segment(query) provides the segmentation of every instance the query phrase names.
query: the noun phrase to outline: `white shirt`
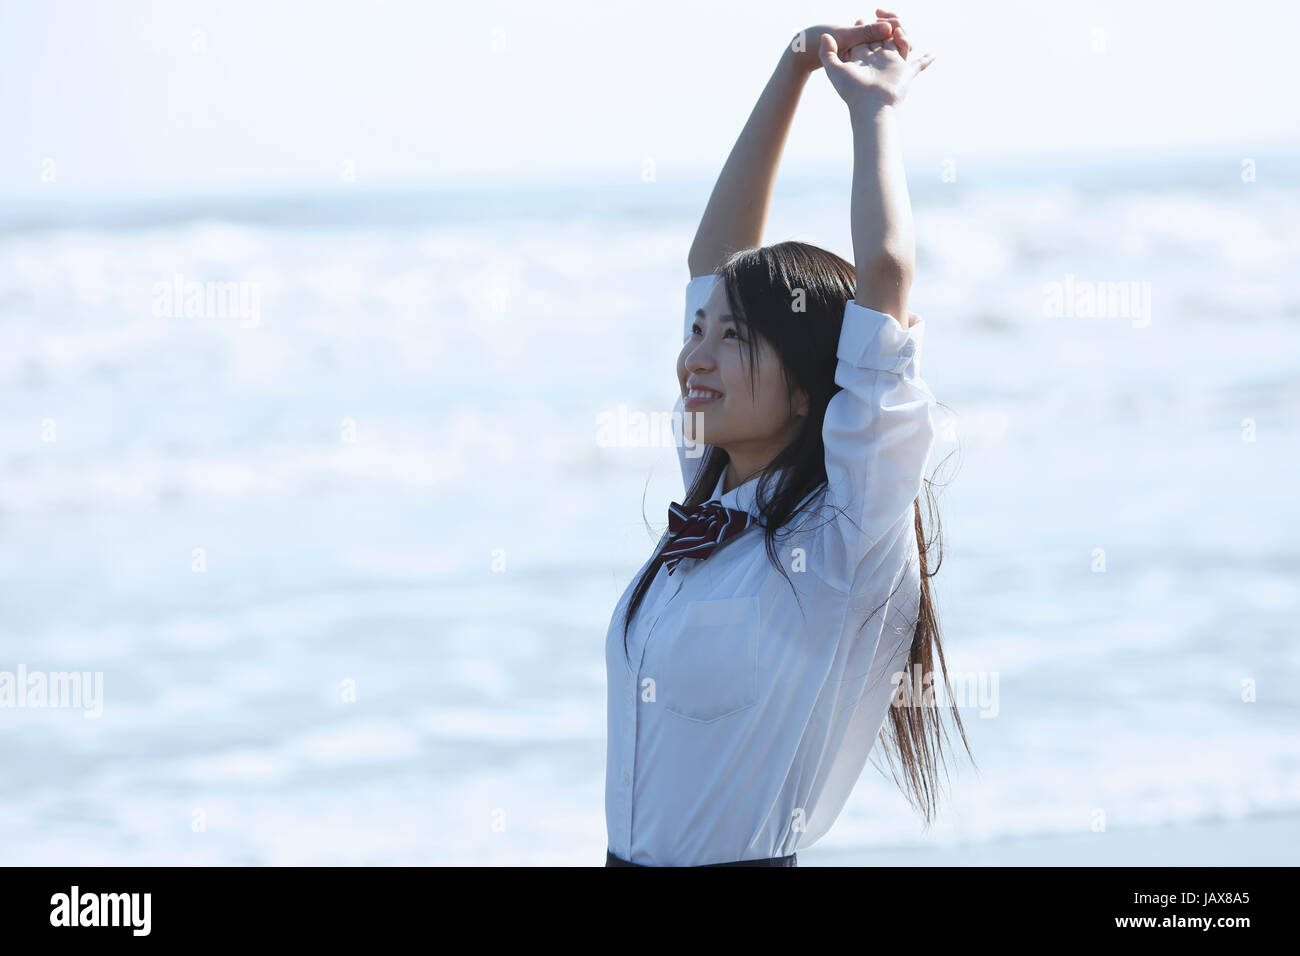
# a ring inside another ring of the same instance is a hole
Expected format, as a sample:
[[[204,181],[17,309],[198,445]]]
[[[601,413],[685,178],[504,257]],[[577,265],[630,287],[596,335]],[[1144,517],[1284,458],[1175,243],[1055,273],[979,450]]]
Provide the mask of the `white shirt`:
[[[684,558],[671,575],[661,566],[628,630],[626,659],[621,624],[641,567],[614,610],[606,641],[608,708],[606,815],[608,849],[623,859],[650,866],[691,866],[789,855],[814,844],[832,825],[845,803],[886,720],[896,672],[907,662],[920,595],[913,502],[919,494],[934,434],[930,414],[935,399],[918,372],[925,325],[913,312],[907,331],[893,317],[848,301],[838,344],[835,382],[843,388],[829,402],[823,428],[828,486],[777,538],[777,553],[800,598],[766,556],[762,529],[755,525],[717,548],[707,559]],[[717,276],[691,278],[686,289],[684,341]],[[721,478],[713,494],[726,506],[758,514],[753,505],[758,478],[722,494]],[[689,458],[678,443],[684,486],[688,489],[704,456]],[[893,599],[868,622],[868,615],[897,587]]]

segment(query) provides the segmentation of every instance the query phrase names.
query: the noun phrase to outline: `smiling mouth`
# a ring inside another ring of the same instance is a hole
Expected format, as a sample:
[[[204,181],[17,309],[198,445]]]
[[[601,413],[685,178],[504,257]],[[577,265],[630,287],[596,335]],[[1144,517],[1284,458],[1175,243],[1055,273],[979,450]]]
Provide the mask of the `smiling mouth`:
[[[719,399],[722,397],[722,393],[710,389],[694,387],[688,390],[684,398],[684,405],[688,407],[692,407],[710,403]]]

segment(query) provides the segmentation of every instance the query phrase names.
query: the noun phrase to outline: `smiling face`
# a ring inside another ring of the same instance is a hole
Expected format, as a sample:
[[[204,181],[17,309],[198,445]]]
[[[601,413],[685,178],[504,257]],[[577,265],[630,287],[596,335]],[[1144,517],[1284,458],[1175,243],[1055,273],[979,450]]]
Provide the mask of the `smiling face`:
[[[703,304],[676,364],[679,384],[684,400],[684,433],[690,440],[723,447],[729,454],[734,471],[725,488],[746,480],[772,460],[798,430],[800,416],[806,413],[807,399],[798,391],[792,408],[779,356],[761,335],[755,343],[753,383],[749,366],[749,338],[756,334],[730,315],[724,282],[718,281]]]

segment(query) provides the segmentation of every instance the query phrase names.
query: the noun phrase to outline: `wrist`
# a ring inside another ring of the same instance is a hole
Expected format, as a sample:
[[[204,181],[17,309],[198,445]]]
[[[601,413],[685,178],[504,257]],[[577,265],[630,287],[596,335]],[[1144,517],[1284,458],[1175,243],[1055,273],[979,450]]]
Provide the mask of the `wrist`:
[[[776,72],[789,78],[802,81],[807,79],[815,69],[808,63],[807,55],[796,51],[792,41],[784,47],[776,68]]]
[[[886,120],[897,112],[900,104],[891,95],[873,92],[862,95],[847,104],[849,110],[852,123],[877,123]]]

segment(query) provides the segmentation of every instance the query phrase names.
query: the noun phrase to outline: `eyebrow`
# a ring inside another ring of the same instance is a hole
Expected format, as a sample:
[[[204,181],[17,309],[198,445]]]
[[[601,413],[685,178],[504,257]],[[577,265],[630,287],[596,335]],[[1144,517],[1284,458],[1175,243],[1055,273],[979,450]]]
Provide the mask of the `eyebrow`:
[[[722,314],[718,316],[719,321],[724,322],[729,322],[734,324],[735,320],[733,316],[729,314]],[[706,318],[706,312],[702,307],[696,310],[695,318],[700,319]]]

